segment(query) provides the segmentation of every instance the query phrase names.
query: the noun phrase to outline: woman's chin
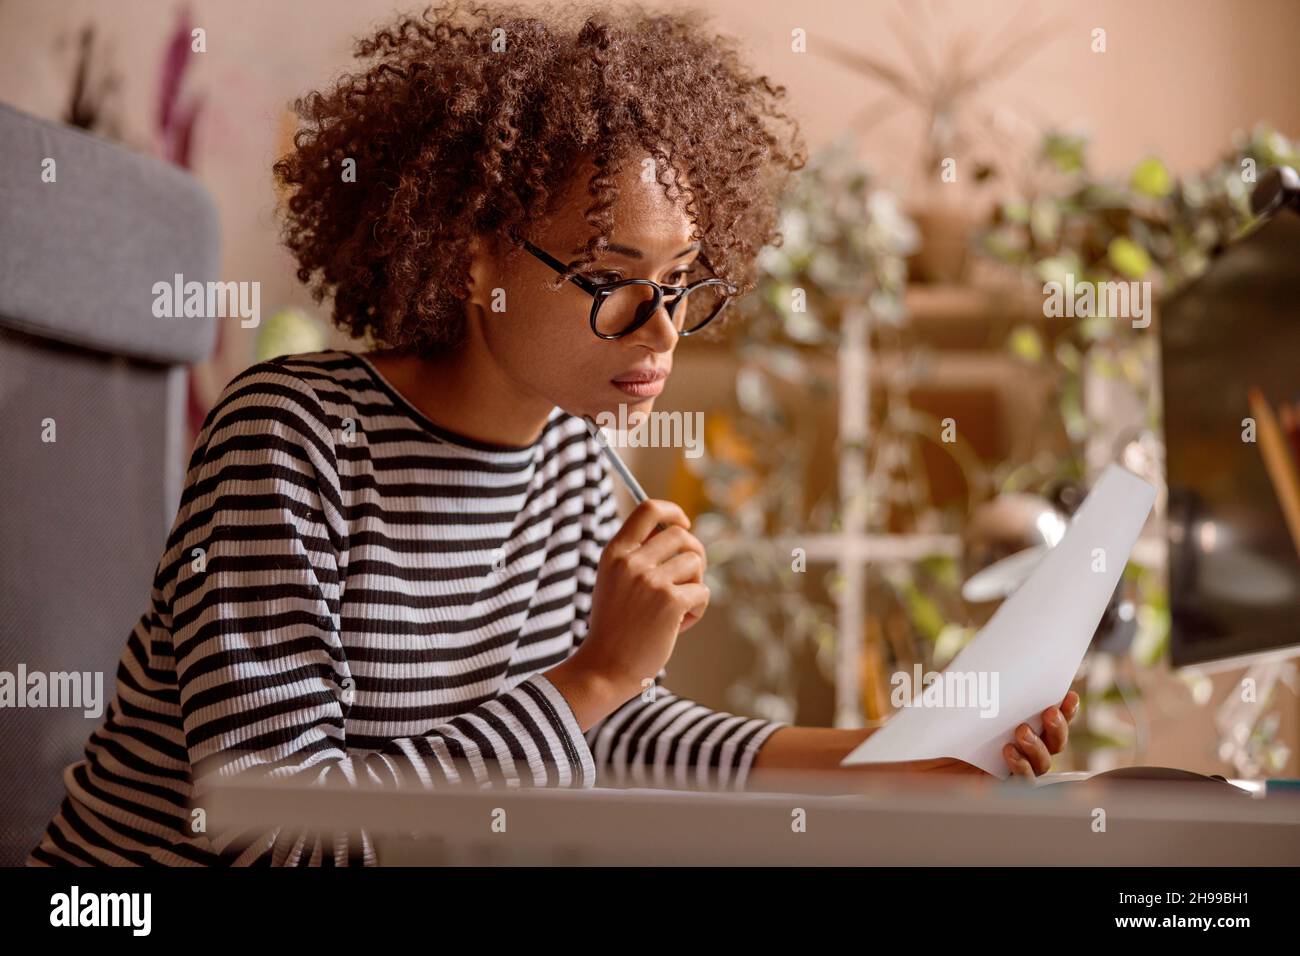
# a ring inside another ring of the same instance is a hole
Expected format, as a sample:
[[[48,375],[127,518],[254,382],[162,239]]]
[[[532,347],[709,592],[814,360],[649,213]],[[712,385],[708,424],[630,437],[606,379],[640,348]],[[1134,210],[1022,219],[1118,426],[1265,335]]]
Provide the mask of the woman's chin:
[[[632,420],[645,416],[654,411],[655,397],[641,398],[626,397],[621,401],[603,396],[599,398],[593,397],[581,402],[575,403],[574,407],[562,406],[564,410],[579,417],[592,417],[603,427],[607,424],[616,428],[618,422]]]

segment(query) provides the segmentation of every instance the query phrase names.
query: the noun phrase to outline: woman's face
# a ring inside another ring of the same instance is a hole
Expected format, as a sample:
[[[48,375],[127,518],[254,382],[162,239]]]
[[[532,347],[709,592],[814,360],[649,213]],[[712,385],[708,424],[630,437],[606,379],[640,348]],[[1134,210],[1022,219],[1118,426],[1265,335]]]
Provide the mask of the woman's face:
[[[568,280],[556,291],[552,289],[557,273],[525,250],[510,258],[502,248],[496,255],[479,256],[474,265],[473,296],[483,343],[504,375],[519,387],[572,414],[595,416],[627,406],[627,414],[649,412],[667,380],[685,309],[678,312],[676,328],[663,306],[634,332],[613,341],[596,337],[589,324],[593,297]],[[614,178],[618,191],[612,211],[614,224],[609,248],[583,272],[596,283],[627,278],[648,278],[666,285],[682,285],[700,250],[691,237],[691,224],[681,205],[668,199],[658,181],[643,182],[639,165],[625,164]],[[552,224],[530,230],[525,238],[562,262],[568,262],[593,233],[582,212],[593,202],[585,187],[591,167],[582,167],[559,196]],[[493,294],[496,289],[504,291],[504,311],[492,311]],[[653,371],[659,380],[630,384],[626,379],[644,378]],[[605,305],[601,313],[602,327],[606,321]]]

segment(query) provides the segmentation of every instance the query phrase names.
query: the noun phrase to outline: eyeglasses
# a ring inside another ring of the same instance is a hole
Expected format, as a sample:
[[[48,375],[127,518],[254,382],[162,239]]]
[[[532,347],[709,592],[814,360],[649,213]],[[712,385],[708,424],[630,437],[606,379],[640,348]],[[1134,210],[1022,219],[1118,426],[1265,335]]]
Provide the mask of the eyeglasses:
[[[703,279],[685,286],[668,286],[646,279],[626,279],[602,283],[594,282],[583,275],[569,275],[570,270],[564,263],[512,231],[509,235],[530,253],[593,297],[590,319],[592,332],[600,338],[609,340],[621,338],[639,329],[663,306],[679,335],[684,337],[698,332],[722,313],[737,289],[727,281],[715,277]],[[688,310],[697,318],[687,325]]]

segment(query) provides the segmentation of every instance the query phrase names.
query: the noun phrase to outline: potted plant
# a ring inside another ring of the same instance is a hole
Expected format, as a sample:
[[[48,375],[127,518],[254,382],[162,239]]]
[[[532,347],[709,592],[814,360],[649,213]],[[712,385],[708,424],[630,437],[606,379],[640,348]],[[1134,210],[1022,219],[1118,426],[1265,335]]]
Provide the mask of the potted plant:
[[[1007,152],[1009,110],[993,110],[981,101],[985,88],[1021,67],[1058,25],[1055,19],[1033,27],[1011,23],[995,33],[996,41],[983,50],[974,30],[963,31],[949,42],[929,40],[936,32],[919,27],[914,20],[890,19],[889,24],[908,60],[901,67],[825,37],[810,38],[809,49],[884,87],[887,93],[851,117],[845,126],[852,132],[870,131],[898,112],[910,109],[919,115],[923,133],[913,167],[918,182],[905,184],[911,197],[906,210],[920,231],[921,243],[908,263],[913,282],[958,283],[964,279],[973,238],[982,218],[974,202],[980,189],[998,177],[1000,157]]]

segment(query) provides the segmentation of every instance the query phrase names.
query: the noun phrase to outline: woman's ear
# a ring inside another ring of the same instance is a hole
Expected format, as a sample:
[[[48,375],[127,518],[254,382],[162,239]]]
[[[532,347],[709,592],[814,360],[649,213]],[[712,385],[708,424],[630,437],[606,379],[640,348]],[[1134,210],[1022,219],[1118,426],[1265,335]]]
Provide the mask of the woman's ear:
[[[486,309],[491,293],[491,276],[493,269],[486,253],[487,245],[479,234],[475,234],[470,238],[467,250],[469,261],[468,278],[469,292],[466,298],[467,304],[474,304]]]

